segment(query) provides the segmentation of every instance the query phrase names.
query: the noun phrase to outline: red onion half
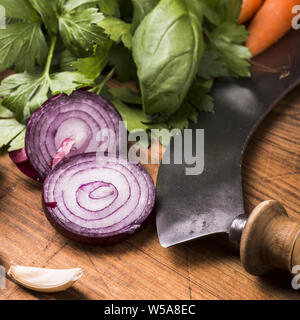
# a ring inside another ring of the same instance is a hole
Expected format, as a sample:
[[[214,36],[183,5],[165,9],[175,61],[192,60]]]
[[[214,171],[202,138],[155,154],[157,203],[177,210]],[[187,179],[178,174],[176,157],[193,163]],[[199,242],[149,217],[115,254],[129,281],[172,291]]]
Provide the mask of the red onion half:
[[[74,155],[91,152],[96,152],[99,148],[107,150],[114,150],[118,153],[119,141],[119,129],[121,118],[119,114],[116,110],[108,101],[96,94],[81,90],[73,92],[70,96],[64,94],[60,94],[46,101],[32,116],[28,124],[26,132],[25,143],[26,153],[32,166],[43,181],[52,168],[64,158]],[[113,131],[114,135],[107,135],[108,131]],[[102,131],[105,136],[101,137]]]
[[[141,165],[135,164],[124,158],[107,156],[97,157],[95,152],[80,155],[76,155],[61,162],[50,172],[43,185],[43,202],[47,218],[54,227],[65,236],[73,240],[84,243],[99,244],[106,244],[120,240],[136,231],[150,214],[153,208],[155,200],[155,190],[152,178]]]

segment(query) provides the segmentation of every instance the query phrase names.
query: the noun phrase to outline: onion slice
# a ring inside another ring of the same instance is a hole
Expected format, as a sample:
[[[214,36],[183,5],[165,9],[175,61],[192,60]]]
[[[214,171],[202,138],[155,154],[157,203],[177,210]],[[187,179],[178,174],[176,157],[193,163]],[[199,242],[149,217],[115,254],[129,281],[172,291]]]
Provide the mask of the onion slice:
[[[53,167],[65,157],[69,157],[73,155],[91,152],[96,152],[100,148],[104,153],[109,149],[118,153],[119,149],[119,129],[122,124],[120,115],[112,105],[106,100],[97,94],[81,90],[73,92],[70,96],[64,94],[60,94],[46,101],[32,116],[29,121],[26,132],[25,143],[26,153],[31,164],[38,174],[42,182]],[[113,135],[107,135],[107,132],[113,132]],[[69,141],[74,141],[71,143],[65,143]]]
[[[125,158],[108,156],[97,157],[95,153],[87,153],[80,155],[76,155],[62,161],[50,173],[43,184],[43,202],[47,218],[57,230],[70,239],[84,243],[99,244],[106,244],[115,242],[135,232],[151,213],[155,200],[155,190],[152,178],[142,166],[131,162]]]

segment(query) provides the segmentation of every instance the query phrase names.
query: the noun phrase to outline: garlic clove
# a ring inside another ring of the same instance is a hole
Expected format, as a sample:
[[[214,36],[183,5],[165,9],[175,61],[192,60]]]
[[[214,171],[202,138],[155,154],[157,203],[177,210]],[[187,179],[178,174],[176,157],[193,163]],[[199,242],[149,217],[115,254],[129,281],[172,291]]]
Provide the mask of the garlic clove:
[[[72,286],[76,281],[82,277],[83,273],[82,268],[66,269],[51,269],[31,267],[26,266],[12,265],[7,273],[7,274],[19,284],[29,289],[40,292],[44,292],[51,293],[60,292],[66,290]]]

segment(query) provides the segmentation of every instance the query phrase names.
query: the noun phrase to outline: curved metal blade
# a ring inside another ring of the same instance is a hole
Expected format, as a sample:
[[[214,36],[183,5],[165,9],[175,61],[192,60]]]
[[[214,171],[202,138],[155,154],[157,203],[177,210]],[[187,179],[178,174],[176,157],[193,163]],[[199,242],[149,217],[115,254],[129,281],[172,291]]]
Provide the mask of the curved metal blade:
[[[157,189],[156,224],[161,245],[165,247],[215,233],[228,232],[231,224],[235,217],[244,212],[243,198],[241,180],[241,162],[243,153],[249,137],[271,109],[278,101],[300,82],[300,38],[298,32],[292,32],[264,54],[255,59],[251,78],[238,80],[226,79],[218,81],[214,87],[213,94],[215,101],[215,114],[201,113],[198,123],[191,125],[192,130],[205,129],[205,149],[204,153],[205,165],[204,173],[197,176],[189,176],[185,175],[186,164],[178,165],[173,163],[168,165],[161,165],[158,176]],[[169,147],[172,159],[174,154],[172,143]]]

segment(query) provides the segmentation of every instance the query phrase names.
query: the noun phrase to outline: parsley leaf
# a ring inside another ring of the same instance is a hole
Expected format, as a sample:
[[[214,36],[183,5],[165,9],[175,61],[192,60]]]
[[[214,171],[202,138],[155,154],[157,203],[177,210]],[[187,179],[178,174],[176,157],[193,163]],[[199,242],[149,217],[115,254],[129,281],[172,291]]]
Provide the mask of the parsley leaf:
[[[168,126],[170,129],[177,128],[181,130],[182,130],[189,127],[189,121],[197,122],[198,112],[193,106],[193,105],[186,100],[185,100],[179,109],[173,114],[171,116],[168,120]]]
[[[141,96],[135,93],[128,88],[126,87],[121,87],[117,88],[111,88],[108,90],[111,95],[115,98],[120,100],[126,103],[138,105],[142,106],[142,100]]]
[[[129,88],[125,87],[113,88],[107,86],[109,85],[104,85],[101,95],[105,98],[109,100],[116,108],[120,114],[123,120],[127,122],[127,130],[130,132],[135,131],[146,130],[146,131],[153,127],[148,123],[149,121],[147,117],[142,109],[141,104],[141,97],[137,94],[131,91]]]
[[[211,44],[212,48],[216,50],[220,56],[220,58],[230,75],[234,77],[247,77],[251,75],[249,67],[250,67],[250,62],[248,61],[252,56],[248,48],[243,45],[233,42],[228,36],[218,33],[218,27],[214,32],[209,35],[209,40]],[[234,36],[238,34],[233,32]]]
[[[199,111],[208,112],[214,112],[214,104],[212,96],[210,95],[210,91],[213,85],[213,80],[207,81],[203,79],[197,78],[192,85],[187,97],[188,101]]]
[[[21,72],[25,70],[32,71],[37,61],[40,65],[44,63],[46,58],[48,49],[45,37],[41,29],[41,22],[39,17],[37,14],[27,2],[23,0],[19,1],[15,0],[0,0],[0,5],[5,7],[7,16],[16,19],[22,19],[22,21],[8,24],[5,29],[0,29],[0,72],[14,65],[17,72]]]
[[[112,41],[117,42],[122,41],[125,47],[126,47],[131,50],[132,45],[131,24],[125,22],[117,18],[113,17],[106,17],[98,23],[98,27],[99,25],[103,29],[105,34],[107,34],[110,38]]]
[[[22,149],[22,142],[18,141],[14,144],[14,139],[23,132],[25,132],[25,125],[21,124],[13,118],[13,116],[11,112],[0,104],[0,133],[1,131],[0,140],[0,148],[4,147],[5,146],[11,145],[10,150],[8,151],[13,151],[14,147],[17,145],[19,148],[20,144]]]
[[[25,126],[14,119],[0,119],[0,129],[1,133],[0,142],[0,148],[5,147],[3,146],[8,146],[12,141],[14,139],[25,129]]]
[[[27,0],[0,0],[0,5],[4,7],[5,11],[6,17],[19,19],[34,22],[39,21],[39,17],[37,13],[35,11],[30,5]]]
[[[120,82],[137,78],[137,69],[132,57],[132,34],[143,19],[159,2],[158,0],[0,0],[0,4],[6,8],[7,28],[0,31],[0,71],[13,66],[18,73],[10,76],[4,80],[0,86],[0,96],[4,97],[0,107],[0,129],[3,135],[0,139],[0,147],[4,145],[9,146],[9,151],[24,146],[25,126],[17,121],[25,121],[46,99],[59,92],[69,94],[80,87],[91,86],[95,80],[97,84],[92,90],[107,94],[122,116],[128,123],[128,131],[139,129],[148,130],[154,128],[187,128],[190,121],[197,121],[200,111],[214,112],[213,100],[210,93],[214,78],[226,76],[249,76],[249,65],[250,51],[243,45],[248,35],[245,27],[236,25],[242,0],[199,0],[205,19],[201,21],[206,40],[205,50],[195,79],[181,107],[164,123],[151,124],[141,107],[141,96],[125,88],[107,89],[106,82],[114,73]],[[110,73],[104,78],[100,75],[107,65],[112,66]],[[36,65],[44,66],[44,70],[39,74],[41,68]],[[48,49],[47,41],[51,44]]]
[[[207,44],[202,58],[200,62],[199,68],[197,73],[199,77],[206,79],[210,79],[214,78],[219,77],[229,76],[229,72],[226,68],[225,64],[222,60],[219,53],[214,49],[213,49],[211,45]]]
[[[26,72],[11,75],[3,80],[0,87],[0,96],[4,97],[2,104],[15,114],[17,120],[21,122],[33,113],[40,105],[46,101],[51,94],[55,94],[59,92],[69,94],[74,90],[81,87],[91,85],[92,81],[83,74],[79,72],[63,72],[50,74],[50,68],[55,48],[57,37],[52,35],[50,49],[44,71],[42,74],[30,74]]]
[[[24,128],[21,132],[21,133],[17,135],[14,139],[10,141],[9,145],[8,152],[13,152],[11,151],[19,150],[25,147],[25,142],[26,128]]]
[[[29,108],[33,110],[37,108],[47,99],[47,95],[49,87],[44,76],[28,74],[27,72],[15,74],[8,77],[3,80],[0,87],[0,96],[4,97],[2,104],[14,113],[18,121],[23,121],[23,119],[29,115]]]
[[[106,42],[104,45],[100,46],[96,46],[95,50],[95,54],[93,56],[85,58],[81,58],[76,61],[71,63],[72,67],[73,67],[79,72],[83,74],[88,78],[94,80],[99,76],[107,64],[109,58],[109,54],[110,50],[112,44],[110,42]]]
[[[61,7],[62,8],[63,8],[67,11],[71,11],[83,5],[92,4],[92,3],[96,3],[100,0],[58,0],[62,2]]]
[[[209,4],[206,3],[206,1],[202,1],[204,2],[200,2],[200,6],[201,5],[204,17],[211,23],[215,25],[217,25],[221,22],[221,18],[220,17],[215,10],[212,9]]]
[[[219,36],[226,38],[229,41],[236,43],[244,43],[247,39],[250,33],[246,30],[245,26],[237,25],[236,23],[232,22],[225,22],[216,27],[210,35],[211,37],[215,38]]]
[[[90,86],[94,83],[87,76],[79,72],[58,72],[60,73],[55,73],[50,75],[49,82],[49,86],[51,90],[52,94],[63,93],[70,94],[75,90],[86,86]]]
[[[7,118],[11,118],[13,117],[13,113],[9,110],[4,107],[2,107],[4,106],[0,104],[0,119]]]
[[[0,87],[0,96],[4,96],[3,105],[13,112],[15,115],[17,120],[21,122],[38,108],[50,97],[50,93],[55,94],[62,92],[63,93],[69,94],[74,90],[78,88],[91,85],[91,80],[86,78],[84,75],[78,72],[63,72],[51,74],[30,74],[26,72],[12,75],[3,80]]]
[[[65,45],[75,56],[80,57],[87,57],[93,53],[93,49],[95,44],[99,44],[100,45],[107,41],[107,37],[103,34],[102,29],[98,26],[96,24],[101,21],[104,17],[102,13],[98,12],[98,8],[85,8],[87,9],[67,11],[65,9],[58,18],[59,22],[59,28],[60,34]]]
[[[217,25],[222,22],[227,21],[236,21],[240,12],[241,8],[242,0],[201,0],[202,2],[202,6],[204,9],[204,14],[208,19],[208,20],[216,25]]]
[[[150,128],[147,124],[148,119],[146,117],[142,109],[135,107],[130,107],[121,101],[121,100],[114,98],[110,100],[111,102],[116,108],[119,112],[123,120],[127,122],[127,129],[129,132],[141,130],[147,130]]]
[[[236,21],[232,20],[228,20],[220,23],[213,28],[209,27],[205,29],[205,33],[208,40],[203,57],[199,67],[198,74],[200,76],[207,79],[217,77],[227,76],[240,77],[246,77],[250,76],[250,63],[248,60],[252,57],[248,48],[244,46],[244,43],[248,37],[249,34],[245,27],[246,26],[237,25]]]
[[[55,34],[57,31],[58,24],[56,14],[56,1],[38,0],[29,0],[29,1],[34,9],[38,12],[42,19],[46,27],[49,32]]]
[[[74,66],[73,65],[77,60],[75,56],[68,50],[67,49],[63,51],[60,56],[60,61],[59,66],[62,72],[63,71],[74,71],[76,70]]]
[[[248,60],[251,58],[251,54],[248,48],[244,46],[244,43],[247,39],[249,34],[245,27],[237,24],[237,20],[241,7],[241,0],[202,0],[201,4],[203,9],[204,15],[211,24],[207,23],[204,24],[205,33],[208,40],[204,54],[198,71],[198,75],[207,79],[218,77],[227,76],[239,77],[250,76],[250,64]]]
[[[181,130],[188,128],[190,121],[197,122],[198,118],[199,112],[214,112],[214,106],[213,99],[210,94],[211,89],[214,81],[209,81],[197,78],[193,83],[189,92],[185,100],[180,108],[168,119],[167,124],[167,128],[172,129],[178,128]]]

